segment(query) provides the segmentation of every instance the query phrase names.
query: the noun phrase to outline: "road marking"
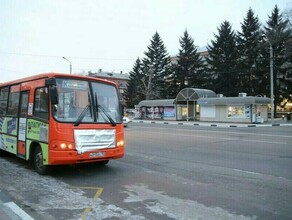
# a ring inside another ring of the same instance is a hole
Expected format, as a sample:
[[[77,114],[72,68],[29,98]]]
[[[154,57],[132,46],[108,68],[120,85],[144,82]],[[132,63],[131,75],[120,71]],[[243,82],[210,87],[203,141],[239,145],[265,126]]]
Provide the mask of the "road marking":
[[[76,188],[88,190],[95,190],[102,189],[104,188],[98,187],[94,187],[80,186],[71,186],[71,188]]]
[[[11,209],[12,212],[16,214],[16,215],[20,217],[21,220],[35,220],[23,210],[17,205],[13,202],[6,202],[8,203],[4,203],[4,205]]]
[[[81,217],[82,220],[85,220],[89,212],[90,213],[92,209],[92,207],[97,198],[99,198],[103,191],[103,188],[99,187],[75,187],[73,188],[77,188],[89,190],[96,190],[96,192],[93,198],[91,207],[87,207],[82,214]]]
[[[269,141],[255,140],[248,140],[242,139],[226,138],[219,138],[221,139],[231,141],[237,141],[250,142],[263,143],[272,144],[276,144],[285,145],[288,143],[284,142],[273,142]]]
[[[264,174],[255,172],[249,171],[238,169],[231,169],[238,172],[243,172],[248,174],[259,175],[266,175]],[[269,176],[271,175],[267,175],[265,176]]]
[[[251,171],[244,170],[232,168],[230,169],[237,172],[240,172],[253,175],[260,175],[271,178],[276,179],[274,178],[282,179],[288,181],[290,181],[290,179],[288,179],[285,177],[277,176],[268,174],[255,172]]]

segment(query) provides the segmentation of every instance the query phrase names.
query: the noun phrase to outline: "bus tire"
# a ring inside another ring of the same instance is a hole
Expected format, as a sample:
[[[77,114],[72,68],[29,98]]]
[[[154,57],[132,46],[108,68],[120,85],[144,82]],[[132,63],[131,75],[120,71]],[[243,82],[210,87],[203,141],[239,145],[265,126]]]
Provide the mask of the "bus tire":
[[[108,165],[109,160],[103,160],[105,161],[101,161],[97,162],[98,165],[105,166],[107,163]]]
[[[33,165],[36,172],[42,175],[46,175],[45,174],[49,173],[50,170],[48,165],[44,165],[43,162],[43,155],[42,150],[40,146],[38,146],[34,149],[33,158]]]

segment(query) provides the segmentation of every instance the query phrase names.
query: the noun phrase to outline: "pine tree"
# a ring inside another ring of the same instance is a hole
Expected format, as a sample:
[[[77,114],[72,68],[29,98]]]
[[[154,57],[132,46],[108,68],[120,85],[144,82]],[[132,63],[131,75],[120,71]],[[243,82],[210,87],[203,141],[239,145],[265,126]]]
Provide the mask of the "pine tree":
[[[132,108],[136,105],[141,101],[145,99],[145,93],[143,89],[144,87],[142,83],[141,78],[144,76],[142,72],[142,64],[140,59],[138,57],[133,67],[133,69],[129,74],[129,80],[126,92],[125,93],[126,104],[128,108]]]
[[[166,77],[165,83],[166,87],[165,88],[167,89],[167,93],[165,97],[165,98],[170,99],[174,99],[177,95],[180,90],[179,89],[179,82],[175,75],[177,71],[177,65],[176,63],[172,63],[169,69],[169,73],[168,77]]]
[[[182,89],[188,87],[201,87],[202,78],[201,76],[203,68],[203,62],[197,51],[197,47],[194,45],[194,41],[189,35],[186,29],[183,35],[179,40],[181,49],[179,49],[178,60],[177,64],[174,67],[174,73],[173,80],[178,83],[177,84],[177,89],[176,93],[177,93]]]
[[[158,33],[156,32],[152,38],[147,52],[145,52],[145,56],[146,56],[143,60],[143,66],[142,71],[145,76],[141,79],[144,83],[145,91],[145,96],[147,100],[152,99],[159,99],[167,97],[167,88],[166,83],[168,79],[170,72],[170,58],[167,52],[163,42]]]
[[[209,57],[207,57],[207,61],[210,66],[209,73],[213,77],[212,82],[211,88],[217,93],[222,93],[226,96],[235,96],[239,92],[238,88],[238,71],[237,66],[238,54],[236,44],[236,37],[234,32],[229,22],[225,20],[218,29],[218,35],[215,35],[215,40],[212,40],[211,43],[213,45],[208,45],[207,48],[209,53]]]
[[[274,96],[274,114],[276,117],[277,110],[277,106],[285,97],[289,97],[289,87],[291,84],[291,79],[289,79],[289,75],[291,71],[291,65],[287,62],[289,55],[289,51],[287,55],[286,45],[291,41],[291,29],[288,25],[288,20],[283,20],[283,16],[276,5],[273,10],[272,13],[267,22],[267,24],[264,28],[268,43],[267,48],[268,46],[272,47],[273,57],[273,74]],[[266,57],[269,59],[269,56]]]
[[[265,69],[261,54],[262,48],[261,42],[263,40],[261,28],[258,17],[254,13],[252,9],[250,8],[247,13],[241,26],[242,31],[238,33],[238,48],[239,54],[238,69],[240,69],[238,86],[240,91],[246,92],[250,95],[260,95],[266,94],[266,83],[267,75],[266,71],[262,71]]]

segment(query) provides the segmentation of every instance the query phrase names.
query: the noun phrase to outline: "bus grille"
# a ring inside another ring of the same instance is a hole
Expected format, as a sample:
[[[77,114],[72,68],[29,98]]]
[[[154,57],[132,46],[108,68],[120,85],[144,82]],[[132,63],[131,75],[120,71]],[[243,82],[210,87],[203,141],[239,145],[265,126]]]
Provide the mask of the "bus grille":
[[[116,131],[113,129],[104,129],[98,130],[94,129],[86,130],[81,130],[76,129],[75,131],[74,129],[75,147],[79,154],[81,154],[85,152],[100,149],[114,148],[116,144]]]

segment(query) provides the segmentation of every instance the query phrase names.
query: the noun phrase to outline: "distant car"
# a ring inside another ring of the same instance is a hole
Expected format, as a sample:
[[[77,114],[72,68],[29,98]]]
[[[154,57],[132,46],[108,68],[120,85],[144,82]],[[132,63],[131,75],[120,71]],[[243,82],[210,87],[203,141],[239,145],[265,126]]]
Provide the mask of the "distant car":
[[[123,121],[124,127],[127,127],[128,125],[131,121],[128,117],[123,117]]]

